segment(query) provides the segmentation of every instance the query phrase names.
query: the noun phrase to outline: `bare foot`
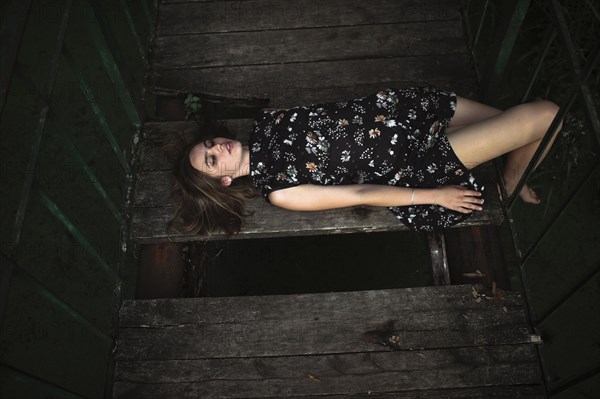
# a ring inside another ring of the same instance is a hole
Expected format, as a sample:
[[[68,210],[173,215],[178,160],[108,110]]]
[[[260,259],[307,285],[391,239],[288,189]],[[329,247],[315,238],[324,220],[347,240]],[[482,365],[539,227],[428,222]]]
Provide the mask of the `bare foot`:
[[[534,204],[540,204],[541,200],[535,191],[525,184],[522,189],[519,195],[524,202]],[[505,180],[507,193],[509,197],[513,193],[516,183],[509,182]],[[500,194],[499,184],[497,184],[498,193]]]

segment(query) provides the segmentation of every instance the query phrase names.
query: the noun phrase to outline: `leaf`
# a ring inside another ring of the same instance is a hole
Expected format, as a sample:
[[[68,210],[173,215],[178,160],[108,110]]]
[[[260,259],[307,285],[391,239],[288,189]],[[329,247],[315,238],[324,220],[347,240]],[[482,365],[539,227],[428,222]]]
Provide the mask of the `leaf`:
[[[492,286],[492,295],[495,301],[497,302],[501,300],[503,296],[503,292],[501,289],[497,288],[496,283],[497,282],[493,281]]]
[[[308,373],[308,378],[312,380],[312,381],[319,382],[321,381],[317,376],[309,372]]]

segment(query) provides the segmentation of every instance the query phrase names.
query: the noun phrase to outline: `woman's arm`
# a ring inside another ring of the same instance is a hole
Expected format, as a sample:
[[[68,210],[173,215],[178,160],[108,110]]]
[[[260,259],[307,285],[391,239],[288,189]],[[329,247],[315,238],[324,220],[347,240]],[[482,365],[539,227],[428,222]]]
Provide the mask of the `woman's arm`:
[[[378,206],[400,206],[411,205],[411,199],[414,199],[414,204],[439,204],[447,208],[464,213],[470,213],[473,209],[481,210],[480,205],[483,201],[478,198],[481,194],[476,191],[470,190],[460,186],[445,186],[437,188],[411,188],[382,185],[362,184],[325,186],[308,184],[302,184],[297,186],[278,190],[269,194],[269,200],[272,204],[286,209],[295,210],[312,211],[339,208],[359,205]]]

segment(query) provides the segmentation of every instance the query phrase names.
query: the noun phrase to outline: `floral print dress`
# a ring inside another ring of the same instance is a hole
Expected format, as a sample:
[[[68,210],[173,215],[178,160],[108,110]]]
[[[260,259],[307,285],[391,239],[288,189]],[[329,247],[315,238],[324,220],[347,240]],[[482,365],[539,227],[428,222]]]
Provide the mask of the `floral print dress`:
[[[264,110],[256,118],[250,137],[250,176],[268,201],[268,194],[276,190],[307,183],[325,185],[352,184],[380,184],[416,188],[429,188],[453,184],[479,191],[484,190],[452,150],[444,131],[456,109],[456,94],[430,87],[415,87],[404,89],[390,88],[362,98],[300,107],[280,111]],[[430,231],[451,226],[470,216],[433,204],[428,205],[398,206],[389,208],[397,218],[411,229],[418,231]]]

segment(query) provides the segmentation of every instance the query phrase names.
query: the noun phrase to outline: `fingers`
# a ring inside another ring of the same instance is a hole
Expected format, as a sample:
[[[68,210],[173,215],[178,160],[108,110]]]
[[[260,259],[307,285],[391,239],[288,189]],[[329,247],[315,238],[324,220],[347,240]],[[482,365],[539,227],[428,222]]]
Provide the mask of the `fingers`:
[[[483,209],[482,205],[485,201],[481,198],[477,198],[482,194],[479,192],[470,190],[464,194],[463,201],[464,202],[461,206],[462,208],[461,213],[471,213],[475,210],[481,211]]]
[[[463,212],[461,209],[461,212],[466,213],[470,213],[476,210],[480,211],[484,208],[479,205],[483,203],[483,200],[477,200],[477,202],[468,202],[460,206],[465,210]]]

